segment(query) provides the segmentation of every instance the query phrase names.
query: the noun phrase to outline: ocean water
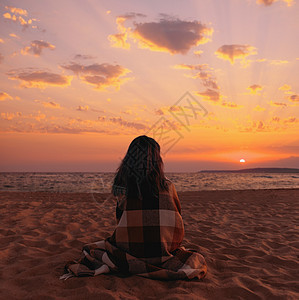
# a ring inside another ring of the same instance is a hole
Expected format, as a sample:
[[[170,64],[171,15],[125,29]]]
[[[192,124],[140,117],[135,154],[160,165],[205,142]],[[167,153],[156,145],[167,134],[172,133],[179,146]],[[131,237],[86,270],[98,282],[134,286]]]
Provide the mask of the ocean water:
[[[30,172],[18,173],[1,172],[0,175],[0,191],[40,191],[63,192],[102,193],[110,193],[112,183],[115,173],[89,173],[85,172],[45,173],[34,173]],[[299,188],[299,173],[221,173],[211,172],[209,173],[166,173],[166,176],[175,184],[177,191],[223,190],[269,189]]]

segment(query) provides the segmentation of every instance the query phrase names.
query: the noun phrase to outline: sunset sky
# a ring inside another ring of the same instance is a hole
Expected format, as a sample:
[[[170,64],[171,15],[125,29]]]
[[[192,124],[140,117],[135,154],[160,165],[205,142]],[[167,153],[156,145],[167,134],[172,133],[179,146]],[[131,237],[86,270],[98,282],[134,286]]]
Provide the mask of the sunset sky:
[[[10,1],[2,0],[0,6],[0,120],[1,157],[0,171],[115,171],[133,138],[146,133],[160,143],[166,171],[197,171],[203,169],[238,169],[248,167],[299,167],[299,0],[220,0],[108,1],[96,0]]]

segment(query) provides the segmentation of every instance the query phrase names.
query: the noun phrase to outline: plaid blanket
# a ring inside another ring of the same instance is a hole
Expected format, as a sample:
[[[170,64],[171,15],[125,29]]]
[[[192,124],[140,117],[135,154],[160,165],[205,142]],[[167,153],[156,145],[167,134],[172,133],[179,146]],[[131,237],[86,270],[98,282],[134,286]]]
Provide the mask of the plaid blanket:
[[[121,198],[118,204],[118,210],[121,211],[119,222],[112,236],[104,240],[83,246],[82,257],[77,261],[68,262],[65,268],[65,273],[60,279],[66,279],[73,276],[92,276],[113,271],[120,272],[127,275],[134,274],[154,279],[168,280],[202,278],[206,275],[207,269],[205,259],[198,253],[180,246],[184,235],[184,229],[179,199],[172,183],[169,192],[160,192],[156,200],[149,204],[144,204],[139,199],[127,201],[125,196]]]

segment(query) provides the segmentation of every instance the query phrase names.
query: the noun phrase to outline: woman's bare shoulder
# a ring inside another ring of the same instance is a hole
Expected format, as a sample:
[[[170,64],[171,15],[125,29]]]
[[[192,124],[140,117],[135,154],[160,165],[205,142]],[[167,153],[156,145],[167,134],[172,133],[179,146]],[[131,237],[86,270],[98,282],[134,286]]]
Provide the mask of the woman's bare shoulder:
[[[171,189],[175,189],[175,185],[174,184],[169,178],[165,177],[166,182],[169,188],[169,191]]]

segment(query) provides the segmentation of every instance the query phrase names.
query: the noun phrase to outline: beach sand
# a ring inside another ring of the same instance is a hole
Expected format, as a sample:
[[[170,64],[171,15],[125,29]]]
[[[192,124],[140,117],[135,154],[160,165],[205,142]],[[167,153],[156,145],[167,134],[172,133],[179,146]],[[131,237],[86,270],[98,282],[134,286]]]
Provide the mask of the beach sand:
[[[0,192],[0,299],[7,299],[190,299],[299,299],[299,266],[298,262],[299,252],[298,208],[299,204],[299,189],[283,190],[212,191],[190,192],[179,192],[185,228],[185,239],[183,245],[187,248],[198,250],[206,259],[208,266],[207,276],[202,280],[162,282],[136,276],[124,277],[108,274],[95,277],[73,278],[66,281],[59,280],[66,262],[80,257],[81,249],[84,244],[104,239],[112,233],[116,223],[114,217],[114,200],[106,194],[84,194],[36,192]]]

